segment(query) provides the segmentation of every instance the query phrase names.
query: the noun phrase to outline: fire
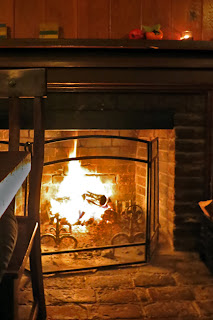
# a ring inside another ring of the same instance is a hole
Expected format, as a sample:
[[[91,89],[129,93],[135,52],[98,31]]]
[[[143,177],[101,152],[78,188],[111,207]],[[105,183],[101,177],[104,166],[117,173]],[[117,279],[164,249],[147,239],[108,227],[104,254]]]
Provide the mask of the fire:
[[[65,218],[72,225],[79,221],[82,223],[92,218],[97,221],[101,221],[101,217],[108,206],[107,203],[108,200],[112,194],[112,184],[109,182],[104,184],[101,180],[100,177],[95,175],[95,172],[92,172],[87,169],[82,167],[80,161],[73,160],[69,162],[68,167],[68,174],[64,178],[59,187],[55,198],[50,200],[51,206],[51,212],[53,216],[57,213],[59,214],[61,218]],[[72,158],[76,157],[77,151],[77,141],[75,141],[74,150],[68,157]]]

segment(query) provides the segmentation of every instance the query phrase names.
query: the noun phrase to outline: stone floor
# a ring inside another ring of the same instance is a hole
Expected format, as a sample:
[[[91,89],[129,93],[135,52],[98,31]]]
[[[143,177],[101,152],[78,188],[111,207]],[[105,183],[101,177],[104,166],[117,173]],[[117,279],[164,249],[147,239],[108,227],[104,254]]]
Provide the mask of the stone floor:
[[[93,320],[112,319],[141,319],[176,320],[213,319],[213,276],[199,259],[198,255],[194,253],[162,253],[155,255],[150,264],[140,266],[116,269],[100,270],[94,270],[89,272],[47,276],[44,277],[47,312],[47,319],[52,320],[82,320],[89,319]],[[29,278],[25,276],[22,282],[22,288],[20,292],[20,311],[22,319],[26,319],[32,299]]]

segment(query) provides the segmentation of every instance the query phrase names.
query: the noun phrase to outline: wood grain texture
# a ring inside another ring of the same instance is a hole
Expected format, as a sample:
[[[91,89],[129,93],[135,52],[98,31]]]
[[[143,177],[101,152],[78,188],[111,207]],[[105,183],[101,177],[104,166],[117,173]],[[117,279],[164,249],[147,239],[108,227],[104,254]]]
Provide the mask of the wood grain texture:
[[[6,23],[9,27],[9,37],[16,38],[38,38],[39,34],[39,25],[43,22],[57,22],[61,28],[61,38],[101,38],[105,39],[109,38],[118,39],[127,38],[129,31],[135,28],[141,28],[141,25],[152,25],[157,23],[161,24],[164,35],[164,39],[179,39],[182,31],[189,29],[193,32],[194,40],[209,40],[213,39],[213,0],[130,0],[38,0],[0,0],[1,9],[0,12],[0,23]]]
[[[110,0],[82,0],[77,2],[77,30],[78,38],[86,39],[87,38],[95,38],[99,39],[100,38],[104,39],[105,38],[109,38],[109,25],[110,19],[109,14],[110,4]]]
[[[203,23],[202,36],[202,40],[213,40],[213,1],[211,0],[203,0]]]
[[[10,38],[14,36],[14,0],[0,0],[0,23],[5,23],[8,27],[8,38]]]
[[[54,23],[58,24],[59,28],[59,38],[76,38],[77,36],[77,0],[46,0],[45,18],[45,22],[48,23]]]
[[[111,33],[110,37],[114,39],[115,38],[127,38],[129,33],[132,29],[139,28],[141,28],[141,8],[142,4],[141,0],[111,0]]]
[[[171,12],[172,4],[172,0],[151,0],[153,1],[147,0],[143,0],[142,5],[142,24],[145,25],[151,26],[156,24],[160,24],[161,26],[161,30],[163,31],[164,35],[163,39],[172,39],[172,21]]]
[[[190,30],[192,31],[194,40],[201,40],[202,26],[202,0],[181,0],[177,1],[173,0],[172,5],[172,28],[173,38],[179,40],[182,32],[182,31],[186,30]]]
[[[16,0],[15,3],[15,28],[14,37],[17,38],[38,38],[39,36],[39,25],[44,22],[45,4],[44,0]]]

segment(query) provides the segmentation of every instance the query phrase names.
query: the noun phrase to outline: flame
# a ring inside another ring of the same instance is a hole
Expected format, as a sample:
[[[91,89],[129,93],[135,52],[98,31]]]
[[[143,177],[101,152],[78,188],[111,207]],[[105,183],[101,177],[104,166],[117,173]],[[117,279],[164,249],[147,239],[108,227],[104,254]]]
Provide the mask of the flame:
[[[52,215],[59,213],[60,217],[65,219],[72,225],[79,221],[83,223],[91,218],[95,220],[100,221],[103,214],[107,207],[94,205],[94,203],[87,201],[83,195],[89,191],[95,194],[100,194],[105,195],[107,199],[111,196],[112,192],[112,185],[110,182],[106,183],[102,182],[99,176],[93,175],[91,177],[91,173],[98,173],[92,172],[85,168],[81,167],[80,161],[75,160],[69,162],[68,167],[68,174],[64,178],[64,179],[59,186],[55,198],[50,200],[51,207],[51,211]],[[74,150],[69,156],[71,158],[75,158],[77,153],[77,141],[75,141]]]

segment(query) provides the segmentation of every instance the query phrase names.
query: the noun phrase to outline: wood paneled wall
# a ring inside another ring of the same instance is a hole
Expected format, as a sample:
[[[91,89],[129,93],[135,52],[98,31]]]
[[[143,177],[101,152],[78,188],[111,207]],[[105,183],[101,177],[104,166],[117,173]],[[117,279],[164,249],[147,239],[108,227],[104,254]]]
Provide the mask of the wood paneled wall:
[[[57,23],[60,27],[60,38],[105,38],[117,39],[127,38],[129,30],[139,28],[143,25],[152,25],[157,23],[161,24],[164,35],[164,39],[179,39],[180,35],[183,30],[192,30],[195,40],[213,40],[213,0],[113,0],[0,0],[0,23],[6,23],[9,28],[9,36],[12,38],[38,38],[39,34],[39,24],[44,22],[48,23]]]

